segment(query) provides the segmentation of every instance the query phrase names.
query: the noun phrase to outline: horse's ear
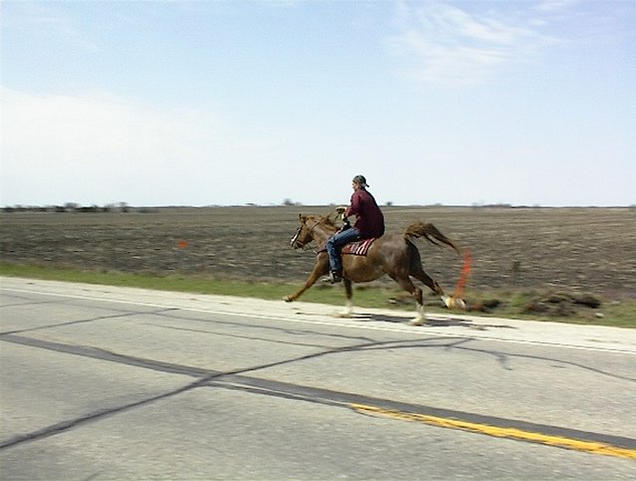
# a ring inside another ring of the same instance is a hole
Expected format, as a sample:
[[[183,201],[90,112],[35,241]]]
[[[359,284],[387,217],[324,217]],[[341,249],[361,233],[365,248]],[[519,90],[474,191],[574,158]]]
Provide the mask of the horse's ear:
[[[304,222],[306,220],[306,216],[303,216],[302,213],[299,213],[298,217],[300,222]]]

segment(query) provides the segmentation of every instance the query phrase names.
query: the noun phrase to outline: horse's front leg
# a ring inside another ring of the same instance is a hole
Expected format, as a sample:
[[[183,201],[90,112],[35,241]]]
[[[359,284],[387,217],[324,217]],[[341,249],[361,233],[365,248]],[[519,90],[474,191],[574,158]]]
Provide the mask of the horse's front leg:
[[[313,269],[305,283],[303,287],[294,293],[290,295],[283,297],[284,302],[290,302],[294,301],[299,297],[314,284],[321,277],[328,274],[329,270],[328,267],[329,267],[327,255],[319,257]]]

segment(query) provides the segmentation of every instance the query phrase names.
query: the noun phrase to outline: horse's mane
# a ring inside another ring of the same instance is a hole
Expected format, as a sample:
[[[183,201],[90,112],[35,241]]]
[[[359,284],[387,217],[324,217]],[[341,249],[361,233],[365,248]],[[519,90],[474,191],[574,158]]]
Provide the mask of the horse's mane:
[[[325,224],[329,226],[336,227],[335,220],[332,220],[330,216],[332,214],[328,214],[325,216],[321,216],[321,220],[324,221]]]

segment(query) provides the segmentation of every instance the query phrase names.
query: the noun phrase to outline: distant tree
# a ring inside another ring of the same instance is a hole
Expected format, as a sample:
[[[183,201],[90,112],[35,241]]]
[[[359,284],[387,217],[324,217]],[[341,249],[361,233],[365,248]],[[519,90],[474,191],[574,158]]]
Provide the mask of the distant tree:
[[[93,206],[88,206],[80,207],[76,210],[77,212],[86,213],[95,213],[99,211],[99,207],[96,205],[91,205]]]
[[[285,198],[283,202],[283,205],[286,206],[292,206],[296,205],[291,199],[287,198]]]

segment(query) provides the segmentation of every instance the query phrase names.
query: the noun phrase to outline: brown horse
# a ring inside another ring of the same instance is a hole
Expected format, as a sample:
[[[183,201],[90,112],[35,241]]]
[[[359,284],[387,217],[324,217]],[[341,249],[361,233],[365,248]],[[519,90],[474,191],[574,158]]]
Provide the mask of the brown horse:
[[[347,314],[351,314],[352,283],[370,282],[387,274],[415,298],[417,305],[417,316],[411,323],[420,324],[425,320],[422,298],[422,290],[413,284],[412,277],[420,281],[441,297],[448,307],[450,298],[444,295],[442,288],[423,270],[419,252],[411,239],[422,237],[434,244],[439,245],[436,241],[446,244],[459,253],[459,249],[454,242],[446,237],[434,225],[417,222],[408,226],[403,234],[386,234],[373,242],[366,256],[343,254],[343,278],[347,301]],[[329,216],[303,215],[299,215],[300,224],[291,241],[292,248],[302,248],[314,240],[318,245],[317,259],[313,269],[304,286],[294,293],[283,298],[286,302],[292,302],[313,285],[320,277],[329,274],[329,262],[328,255],[324,248],[327,241],[339,229]]]

